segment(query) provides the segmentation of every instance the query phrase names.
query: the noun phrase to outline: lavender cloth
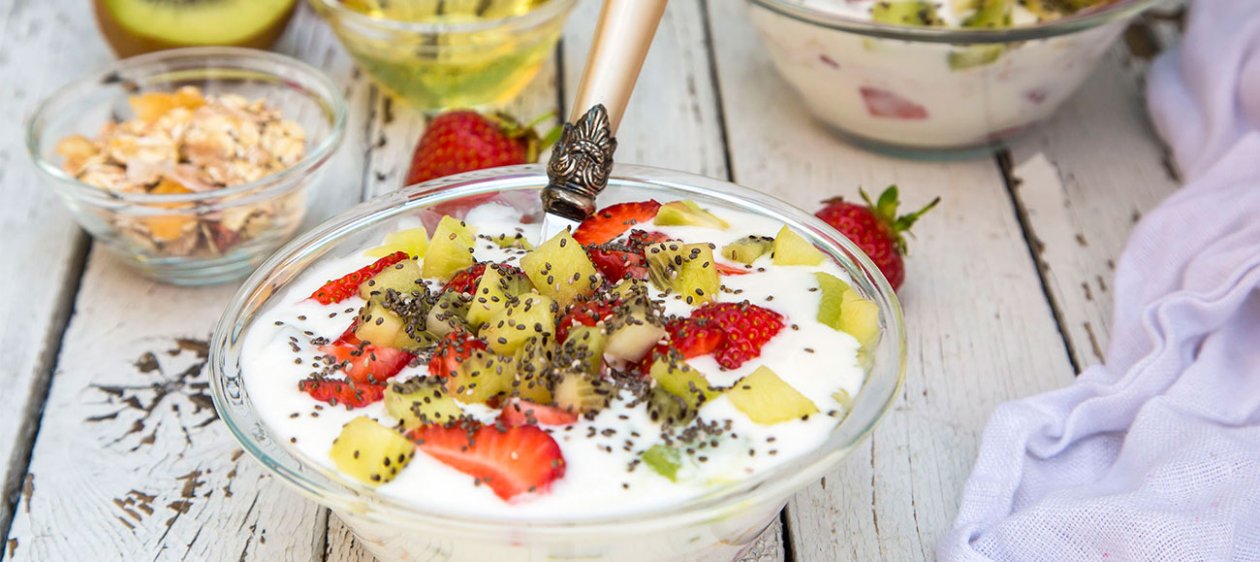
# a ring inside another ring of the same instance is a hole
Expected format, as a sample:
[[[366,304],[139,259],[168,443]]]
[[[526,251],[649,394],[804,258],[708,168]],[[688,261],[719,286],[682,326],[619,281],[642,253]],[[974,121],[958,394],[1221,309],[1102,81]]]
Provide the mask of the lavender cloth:
[[[939,542],[938,555],[945,561],[1076,561],[1081,560],[1260,561],[1260,291],[1260,121],[1260,0],[1200,0],[1194,4],[1182,46],[1163,55],[1150,71],[1148,99],[1156,127],[1172,148],[1188,183],[1143,219],[1135,229],[1116,269],[1113,333],[1105,364],[1088,369],[1068,388],[999,405],[985,431],[977,462],[964,490],[956,526]]]

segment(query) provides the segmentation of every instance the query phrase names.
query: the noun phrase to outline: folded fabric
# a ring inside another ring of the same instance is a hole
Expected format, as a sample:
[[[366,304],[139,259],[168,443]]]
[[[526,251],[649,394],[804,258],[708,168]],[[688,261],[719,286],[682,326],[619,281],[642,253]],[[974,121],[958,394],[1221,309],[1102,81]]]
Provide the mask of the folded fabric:
[[[977,462],[965,488],[955,526],[938,544],[938,557],[948,561],[1207,560],[1260,561],[1260,291],[1260,128],[1260,2],[1249,0],[1201,0],[1193,4],[1183,43],[1157,60],[1148,76],[1148,99],[1155,126],[1173,150],[1187,184],[1146,216],[1136,227],[1116,268],[1113,328],[1105,364],[1088,369],[1068,388],[999,405],[985,430]]]

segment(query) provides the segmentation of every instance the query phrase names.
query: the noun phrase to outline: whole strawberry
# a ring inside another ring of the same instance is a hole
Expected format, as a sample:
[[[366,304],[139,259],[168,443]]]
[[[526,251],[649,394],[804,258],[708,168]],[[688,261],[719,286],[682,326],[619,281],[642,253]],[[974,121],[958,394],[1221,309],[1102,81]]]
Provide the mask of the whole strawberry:
[[[406,180],[407,185],[458,173],[494,167],[531,163],[537,160],[541,144],[540,138],[531,126],[521,124],[510,116],[500,113],[484,114],[471,110],[455,110],[442,113],[432,119],[417,145]]]
[[[896,214],[899,203],[897,186],[887,187],[874,204],[864,190],[858,190],[865,204],[852,203],[838,197],[823,202],[825,207],[815,214],[855,243],[870,257],[896,291],[904,282],[905,272],[902,256],[906,254],[906,244],[903,236],[920,217],[939,203],[939,197],[918,211],[900,216]]]

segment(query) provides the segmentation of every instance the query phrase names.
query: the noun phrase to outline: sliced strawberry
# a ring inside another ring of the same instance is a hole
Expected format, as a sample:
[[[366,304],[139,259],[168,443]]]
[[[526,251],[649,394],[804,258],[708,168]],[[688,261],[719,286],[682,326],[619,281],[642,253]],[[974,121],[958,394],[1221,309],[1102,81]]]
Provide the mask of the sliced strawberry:
[[[611,205],[598,211],[580,224],[573,233],[574,239],[583,245],[604,244],[611,241],[627,231],[634,225],[652,220],[656,215],[661,205],[653,199],[649,201],[621,203]]]
[[[474,292],[488,264],[485,262],[479,262],[455,274],[447,283],[444,287],[442,291],[452,291],[470,294]]]
[[[627,236],[626,244],[632,249],[641,253],[645,247],[652,244],[656,244],[668,241],[671,239],[668,235],[659,232],[634,229]]]
[[[484,342],[462,331],[453,331],[439,341],[428,364],[429,375],[436,377],[446,377],[454,375],[458,370],[461,363],[473,354],[475,350],[485,350],[487,346]]]
[[[861,87],[860,92],[869,115],[876,117],[909,120],[922,120],[928,118],[928,112],[923,106],[886,90],[870,87]]]
[[[337,340],[319,347],[320,351],[342,364],[342,368],[348,377],[356,383],[375,384],[382,384],[405,368],[415,356],[410,353],[396,348],[366,344],[355,335],[356,320]]]
[[[616,249],[608,246],[591,246],[586,250],[592,263],[604,278],[614,283],[627,278],[647,279],[648,271],[644,255],[640,252]]]
[[[399,251],[379,259],[375,262],[356,271],[334,280],[329,281],[309,297],[322,304],[331,304],[342,301],[357,293],[360,285],[386,268],[395,264],[409,257],[406,252]]]
[[[716,350],[715,359],[723,368],[734,369],[749,360],[760,356],[762,346],[778,333],[784,327],[782,315],[774,311],[745,302],[739,303],[724,303],[710,302],[692,311],[691,320],[706,321],[711,325],[720,328],[725,338]]]
[[[530,425],[501,429],[495,426],[480,426],[469,424],[455,424],[450,426],[428,425],[415,429],[409,435],[417,444],[419,449],[441,462],[475,478],[477,482],[486,484],[500,499],[509,500],[523,493],[546,492],[553,481],[563,477],[566,466],[560,447],[550,435],[538,427]]]
[[[743,267],[726,264],[719,262],[714,262],[715,268],[720,275],[742,275],[751,273],[751,271]]]
[[[718,349],[725,339],[725,334],[722,327],[712,322],[699,319],[688,318],[674,320],[667,323],[665,327],[670,336],[670,348],[677,350],[687,359],[712,353]]]
[[[508,427],[516,427],[528,425],[540,425],[544,426],[569,425],[577,422],[578,418],[577,414],[559,408],[541,405],[521,399],[515,398],[508,402],[500,414],[499,421]]]
[[[309,378],[299,382],[298,389],[310,395],[313,399],[336,406],[340,404],[345,406],[349,409],[360,408],[382,400],[384,395],[385,386],[373,384],[358,384],[346,381],[316,378]]]
[[[567,337],[568,331],[575,325],[593,326],[611,316],[616,304],[604,301],[579,301],[570,306],[567,312],[556,325],[556,339],[557,343],[563,343]]]

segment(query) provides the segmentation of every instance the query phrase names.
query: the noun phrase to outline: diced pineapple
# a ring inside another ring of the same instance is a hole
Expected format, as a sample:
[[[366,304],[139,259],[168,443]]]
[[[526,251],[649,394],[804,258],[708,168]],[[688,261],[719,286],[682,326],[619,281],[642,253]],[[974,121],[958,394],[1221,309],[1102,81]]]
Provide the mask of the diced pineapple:
[[[384,393],[384,405],[389,415],[402,421],[405,428],[409,430],[427,424],[444,424],[461,417],[463,413],[460,407],[451,397],[447,396],[442,381],[425,377],[416,377],[403,382],[389,384]]]
[[[456,273],[473,265],[475,261],[473,254],[475,239],[475,229],[450,216],[443,216],[434,232],[423,261],[422,273],[424,277],[447,281]]]
[[[405,259],[383,270],[375,276],[360,285],[359,294],[364,300],[384,296],[387,289],[392,289],[403,295],[424,296],[428,294],[428,288],[423,282],[419,264],[415,260]]]
[[[774,239],[772,264],[781,266],[802,265],[815,266],[821,264],[825,260],[825,255],[806,240],[784,225]]]
[[[698,409],[709,400],[722,394],[710,386],[706,378],[698,371],[692,368],[679,358],[660,357],[653,364],[650,370],[650,375],[657,385],[670,393],[683,399],[691,409]]]
[[[489,348],[497,353],[511,356],[528,340],[535,337],[553,338],[555,331],[555,301],[545,296],[531,293],[519,297],[490,319],[480,328],[479,336],[487,342]]]
[[[730,227],[728,222],[701,207],[692,200],[682,200],[668,203],[662,205],[654,219],[654,224],[662,226],[695,226],[706,227],[724,230]]]
[[[484,403],[498,396],[505,395],[511,390],[515,375],[515,367],[511,357],[505,357],[481,350],[476,350],[461,362],[458,369],[452,376],[446,378],[446,389],[449,395],[462,403]]]
[[[400,335],[405,335],[405,321],[395,313],[386,309],[379,302],[369,302],[364,308],[359,317],[358,324],[355,330],[355,336],[367,343],[380,346],[393,347],[395,342],[400,339]]]
[[[676,242],[667,242],[648,246],[645,252],[651,281],[659,288],[677,293],[689,304],[698,305],[714,300],[720,288],[720,281],[713,256],[712,246],[704,243],[692,244],[683,244]]]
[[[366,256],[380,258],[402,250],[414,259],[418,259],[424,256],[429,243],[427,231],[422,227],[397,231],[387,234],[382,245],[365,251]]]
[[[554,299],[564,308],[580,297],[590,295],[597,288],[601,278],[583,248],[566,229],[520,259],[521,267],[540,293]]]
[[[359,416],[348,422],[334,441],[330,452],[330,456],[339,470],[369,485],[374,486],[390,481],[407,465],[414,455],[415,445],[401,434],[366,416]]]
[[[763,425],[771,425],[809,416],[819,411],[815,404],[783,380],[769,368],[762,366],[724,392],[735,407],[749,417],[753,422]]]
[[[649,353],[666,334],[659,310],[640,285],[630,291],[622,298],[623,302],[614,310],[614,314],[605,322],[605,328],[609,336],[604,352],[606,356],[625,363],[638,362]]]
[[[508,292],[503,274],[496,268],[488,265],[473,293],[472,300],[469,304],[467,319],[469,324],[477,328],[505,309],[510,299],[516,296]]]
[[[920,26],[938,26],[944,24],[937,13],[936,3],[925,0],[887,0],[874,3],[871,9],[872,19],[876,22],[895,25]]]
[[[725,257],[739,263],[750,265],[763,255],[772,251],[773,245],[773,238],[761,236],[748,236],[725,245],[720,252]]]

